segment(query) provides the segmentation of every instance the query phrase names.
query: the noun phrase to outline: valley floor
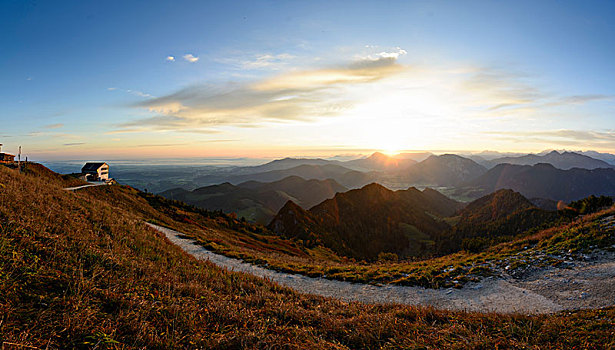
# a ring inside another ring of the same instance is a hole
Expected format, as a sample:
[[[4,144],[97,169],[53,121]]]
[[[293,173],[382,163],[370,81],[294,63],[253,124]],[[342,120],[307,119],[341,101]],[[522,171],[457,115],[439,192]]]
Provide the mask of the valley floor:
[[[233,271],[249,273],[291,288],[298,292],[336,298],[346,301],[358,301],[372,303],[396,303],[412,305],[426,305],[443,309],[488,312],[538,314],[550,313],[565,310],[607,307],[615,305],[615,291],[612,287],[615,283],[615,253],[603,251],[584,257],[584,261],[573,261],[558,267],[531,267],[522,273],[512,276],[503,271],[497,276],[488,277],[477,283],[469,283],[459,289],[428,289],[421,287],[390,285],[380,286],[309,277],[270,270],[212,252],[199,245],[192,239],[179,232],[152,224],[148,224],[192,256],[202,260],[207,260],[216,265]]]

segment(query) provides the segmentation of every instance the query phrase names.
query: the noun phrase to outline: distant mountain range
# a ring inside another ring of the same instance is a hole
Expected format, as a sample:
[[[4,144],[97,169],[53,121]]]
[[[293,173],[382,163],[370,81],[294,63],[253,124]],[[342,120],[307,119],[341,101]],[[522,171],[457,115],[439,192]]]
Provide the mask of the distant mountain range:
[[[228,182],[232,184],[239,184],[248,181],[271,182],[278,181],[290,176],[298,176],[307,179],[315,179],[319,180],[332,179],[349,188],[359,187],[371,182],[377,178],[377,174],[366,172],[360,172],[335,164],[325,164],[321,165],[307,164],[303,164],[290,168],[238,175],[230,174],[218,175],[220,174],[211,175],[207,175],[197,178],[196,181],[203,183],[211,183]]]
[[[580,152],[575,152],[581,154],[597,159],[604,161],[612,165],[615,165],[615,154],[597,152],[595,151],[578,151]]]
[[[609,171],[588,172],[584,170],[615,169],[613,165],[587,155],[574,152],[549,151],[541,153],[516,156],[497,157],[487,160],[477,155],[472,156],[475,160],[453,154],[434,155],[427,153],[411,153],[389,156],[377,152],[368,157],[347,161],[301,158],[285,158],[257,166],[223,168],[207,171],[190,179],[180,179],[172,192],[165,191],[165,195],[192,197],[176,188],[186,189],[199,188],[226,183],[247,189],[239,184],[255,181],[261,183],[277,182],[289,177],[298,177],[308,180],[332,180],[345,189],[356,189],[375,182],[391,189],[406,189],[410,187],[435,187],[444,191],[453,198],[466,201],[475,199],[499,189],[509,188],[518,191],[543,208],[553,208],[553,201],[561,200],[568,201],[582,198],[590,194],[599,195],[612,195],[612,185],[604,182],[610,179]],[[245,213],[248,218],[258,218],[259,222],[271,217],[289,198],[298,199],[283,189],[281,193],[267,195],[268,199],[277,198],[275,205],[263,204],[262,208],[273,208],[273,212],[266,210],[249,213],[239,208],[254,208],[245,201],[226,201],[213,207]],[[158,186],[152,183],[146,186],[153,188],[170,188],[174,180],[167,180],[159,176]],[[549,164],[551,168],[546,167],[539,171],[514,166],[537,166],[541,164]],[[264,199],[243,193],[237,195],[241,198],[249,198],[259,204]],[[140,180],[144,182],[155,180],[154,174],[144,174]],[[480,153],[490,157],[501,155],[495,152]],[[199,199],[190,202],[211,205],[210,199],[206,204]],[[605,158],[606,154],[593,152]],[[242,206],[226,205],[231,202]],[[513,166],[501,168],[504,164]],[[300,206],[308,208],[304,203]]]
[[[465,187],[479,188],[484,195],[500,189],[512,189],[529,198],[542,198],[554,200],[562,200],[567,202],[580,199],[592,195],[615,195],[615,169],[611,168],[606,169],[602,168],[592,170],[575,168],[567,170],[557,169],[553,165],[540,163],[532,166],[524,165],[499,164],[481,176],[464,184]]]
[[[291,200],[305,208],[309,208],[333,196],[338,192],[344,192],[348,189],[331,179],[321,180],[308,180],[295,176],[290,176],[278,181],[267,183],[251,181],[235,185],[228,183],[203,187],[190,191],[179,188],[164,191],[161,195],[167,198],[178,200],[209,210],[221,210],[225,212],[234,212],[250,221],[267,224],[287,201]]]
[[[522,156],[497,158],[483,163],[485,165],[489,168],[491,168],[499,164],[533,165],[540,163],[548,163],[559,169],[567,170],[573,168],[593,169],[602,168],[614,168],[614,166],[602,160],[595,159],[589,156],[572,152],[564,152],[552,151],[544,155],[530,154]]]

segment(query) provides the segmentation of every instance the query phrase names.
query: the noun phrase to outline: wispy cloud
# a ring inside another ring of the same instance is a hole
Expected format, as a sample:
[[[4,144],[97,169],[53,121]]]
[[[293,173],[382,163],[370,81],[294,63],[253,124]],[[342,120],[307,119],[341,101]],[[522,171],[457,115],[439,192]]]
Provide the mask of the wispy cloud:
[[[170,62],[174,62],[175,61],[175,57],[170,55],[166,57],[166,61]]]
[[[288,68],[292,68],[291,64],[297,64],[301,60],[296,56],[286,52],[278,53],[254,53],[232,52],[227,54],[219,55],[216,57],[212,57],[212,60],[230,67],[231,69],[244,72],[242,75],[251,74],[245,72],[256,71],[281,71]],[[239,75],[236,72],[234,74]]]
[[[211,133],[215,127],[225,125],[252,126],[273,120],[278,122],[304,120],[335,115],[353,105],[354,101],[345,98],[343,93],[334,93],[345,89],[350,85],[369,83],[390,76],[400,70],[401,66],[397,65],[394,58],[383,58],[376,60],[367,60],[354,62],[345,66],[287,73],[253,83],[229,83],[223,86],[206,85],[192,86],[172,94],[138,103],[138,107],[146,108],[158,115],[121,124],[121,129],[140,130],[146,129],[157,130],[170,130]]]
[[[599,147],[615,148],[615,130],[605,130],[601,131],[587,130],[555,129],[557,130],[527,131],[492,131],[484,133],[503,140],[525,142],[530,142],[568,146],[578,145],[582,144],[588,147]]]
[[[554,100],[544,103],[543,106],[548,107],[556,106],[573,105],[578,105],[592,102],[610,100],[615,100],[615,95],[593,94],[589,94],[587,95],[578,95],[561,97]]]
[[[252,59],[248,60],[244,60],[240,62],[240,68],[245,70],[264,69],[280,69],[287,64],[291,60],[296,57],[287,53],[277,54],[278,55],[266,54],[258,55]]]
[[[63,146],[76,146],[82,145],[86,144],[83,142],[75,142],[73,143],[64,143]]]
[[[199,59],[199,57],[195,56],[192,54],[186,54],[183,56],[184,60],[185,60],[191,63],[194,63],[198,61]]]
[[[45,126],[46,129],[56,129],[64,127],[64,124],[60,123],[55,123],[57,124],[50,124]]]
[[[129,94],[145,98],[153,98],[156,97],[152,95],[138,90],[128,89],[123,89],[115,87],[110,87],[106,89],[108,90],[106,91],[120,91]]]

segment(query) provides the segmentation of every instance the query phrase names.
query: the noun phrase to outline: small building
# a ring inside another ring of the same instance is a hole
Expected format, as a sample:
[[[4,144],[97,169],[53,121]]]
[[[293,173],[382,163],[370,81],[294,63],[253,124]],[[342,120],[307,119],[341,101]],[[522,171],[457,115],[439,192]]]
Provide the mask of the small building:
[[[7,153],[0,153],[0,163],[7,164],[14,163],[14,160],[15,156]]]
[[[5,164],[9,164],[14,163],[14,160],[15,156],[11,154],[1,152],[2,144],[0,144],[0,163]]]
[[[83,175],[87,181],[105,181],[109,179],[109,167],[107,163],[101,162],[88,162],[82,167],[81,171]]]

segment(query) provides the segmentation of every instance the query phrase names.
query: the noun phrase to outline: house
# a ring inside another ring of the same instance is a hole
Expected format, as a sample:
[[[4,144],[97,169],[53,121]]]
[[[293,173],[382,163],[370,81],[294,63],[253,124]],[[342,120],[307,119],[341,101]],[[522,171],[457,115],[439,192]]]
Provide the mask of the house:
[[[15,156],[11,154],[1,152],[2,144],[0,144],[0,164],[9,164],[14,163],[14,160]]]
[[[82,167],[81,171],[87,181],[105,181],[109,179],[109,167],[107,163],[101,162],[88,162]]]
[[[7,153],[0,153],[0,163],[4,163],[8,164],[10,163],[14,163],[14,160],[15,156]]]

